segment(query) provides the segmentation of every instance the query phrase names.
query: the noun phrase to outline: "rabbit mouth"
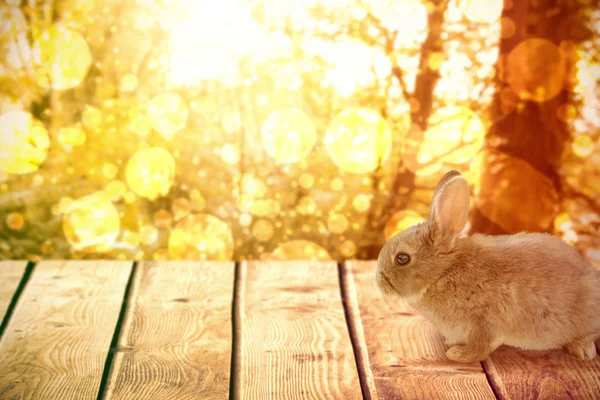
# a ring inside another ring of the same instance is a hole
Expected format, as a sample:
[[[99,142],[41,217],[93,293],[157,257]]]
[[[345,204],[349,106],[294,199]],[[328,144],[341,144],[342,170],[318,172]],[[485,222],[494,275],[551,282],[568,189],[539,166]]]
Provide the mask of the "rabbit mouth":
[[[396,293],[396,289],[387,276],[382,272],[381,271],[380,275],[383,279],[383,283],[380,278],[379,282],[379,286],[382,291],[383,292],[389,294]]]

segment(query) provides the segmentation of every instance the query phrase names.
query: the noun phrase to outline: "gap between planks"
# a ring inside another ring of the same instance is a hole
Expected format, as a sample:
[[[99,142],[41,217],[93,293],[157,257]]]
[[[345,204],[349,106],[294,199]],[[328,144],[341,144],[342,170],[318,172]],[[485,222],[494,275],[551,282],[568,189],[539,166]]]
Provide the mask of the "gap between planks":
[[[244,307],[245,288],[242,283],[245,281],[246,273],[246,269],[239,260],[235,262],[233,298],[232,305],[232,341],[230,383],[230,388],[229,399],[236,400],[240,399],[241,389],[241,374],[242,358],[243,354],[242,349],[242,335],[238,335],[237,332],[241,332],[241,328],[243,324],[243,315],[242,311]]]
[[[3,335],[5,330],[9,323],[15,308],[21,295],[27,284],[35,268],[35,262],[28,261],[25,269],[18,286],[17,287],[7,308],[1,323],[0,326],[0,339]],[[5,310],[0,310],[1,312]]]
[[[499,390],[499,389],[495,383],[494,383],[492,374],[489,370],[489,366],[485,359],[484,360],[480,362],[482,368],[484,372],[488,383],[491,389],[493,394],[496,398],[496,399],[501,400],[501,396]]]
[[[138,262],[134,260],[125,290],[122,305],[107,355],[98,393],[97,400],[102,400],[105,398],[108,385],[108,380],[112,371],[114,355],[117,350],[119,340],[121,335],[122,327],[128,308],[131,298],[132,288],[138,266]]]
[[[365,400],[374,400],[378,399],[376,388],[372,371],[370,366],[367,348],[359,345],[360,342],[365,342],[365,338],[356,297],[356,288],[352,279],[348,279],[348,275],[345,263],[338,263],[338,271],[340,291],[348,332],[350,337],[358,372],[362,395]],[[352,318],[353,315],[358,316],[358,318]]]

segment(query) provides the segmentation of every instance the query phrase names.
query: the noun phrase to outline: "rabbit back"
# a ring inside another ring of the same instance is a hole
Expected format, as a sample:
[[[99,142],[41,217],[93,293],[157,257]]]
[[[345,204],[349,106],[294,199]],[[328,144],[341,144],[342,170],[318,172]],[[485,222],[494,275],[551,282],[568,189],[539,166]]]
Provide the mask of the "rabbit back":
[[[475,321],[483,321],[495,335],[494,346],[506,344],[525,349],[546,349],[559,347],[580,337],[600,334],[600,273],[575,249],[560,239],[546,234],[524,234],[497,236],[474,235],[456,241],[456,260],[441,278],[431,285],[421,299],[412,305],[435,323],[446,336],[463,337]]]

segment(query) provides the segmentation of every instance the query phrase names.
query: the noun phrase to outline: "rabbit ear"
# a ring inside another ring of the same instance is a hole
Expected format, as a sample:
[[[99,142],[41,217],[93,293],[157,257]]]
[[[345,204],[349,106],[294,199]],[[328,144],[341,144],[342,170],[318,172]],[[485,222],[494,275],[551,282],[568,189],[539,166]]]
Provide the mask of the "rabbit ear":
[[[451,171],[439,182],[432,202],[430,214],[430,220],[436,230],[444,236],[456,237],[462,232],[468,220],[469,200],[469,184],[457,171]]]
[[[452,179],[456,177],[461,175],[458,171],[454,170],[452,170],[448,172],[440,179],[434,191],[432,202],[432,204],[429,217],[432,222],[434,219],[433,212],[434,208],[433,205],[436,201],[436,199],[438,196],[442,187]]]

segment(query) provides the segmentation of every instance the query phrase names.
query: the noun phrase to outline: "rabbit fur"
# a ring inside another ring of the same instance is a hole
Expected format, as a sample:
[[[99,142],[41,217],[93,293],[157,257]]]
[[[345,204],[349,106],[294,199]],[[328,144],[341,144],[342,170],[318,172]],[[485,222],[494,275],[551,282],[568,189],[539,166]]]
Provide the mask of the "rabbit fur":
[[[522,233],[510,235],[490,236],[479,234],[460,236],[468,221],[469,198],[469,184],[457,171],[450,171],[439,182],[435,191],[428,220],[395,235],[386,242],[379,255],[375,274],[377,286],[385,295],[398,295],[437,326],[449,346],[446,355],[449,359],[460,362],[481,361],[502,344],[528,350],[535,350],[563,348],[567,354],[583,360],[592,360],[596,355],[595,340],[600,337],[600,273],[574,248],[559,238],[544,233]],[[396,257],[401,253],[408,255],[411,261],[403,265]]]

